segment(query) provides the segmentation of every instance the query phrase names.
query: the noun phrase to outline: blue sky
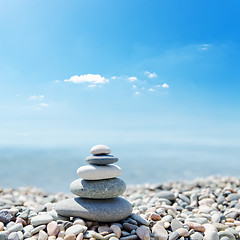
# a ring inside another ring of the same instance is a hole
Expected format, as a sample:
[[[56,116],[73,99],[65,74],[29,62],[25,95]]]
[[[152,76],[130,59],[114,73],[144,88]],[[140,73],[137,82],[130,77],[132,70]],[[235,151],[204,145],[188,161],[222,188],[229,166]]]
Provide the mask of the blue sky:
[[[163,144],[192,146],[192,145],[215,146],[239,146],[240,122],[240,99],[239,95],[240,59],[239,1],[161,1],[127,0],[49,1],[42,0],[0,1],[0,146],[39,146],[43,147],[74,146],[89,146],[99,143],[104,143],[110,146],[122,145],[135,146],[159,146]]]

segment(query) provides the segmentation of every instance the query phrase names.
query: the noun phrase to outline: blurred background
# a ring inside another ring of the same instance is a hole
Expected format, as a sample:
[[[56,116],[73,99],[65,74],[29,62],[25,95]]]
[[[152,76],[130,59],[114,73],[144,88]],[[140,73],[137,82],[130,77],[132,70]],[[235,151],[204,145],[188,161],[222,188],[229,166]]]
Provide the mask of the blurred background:
[[[129,184],[155,183],[215,175],[230,175],[239,176],[240,160],[240,80],[240,58],[239,1],[177,1],[142,0],[124,1],[95,0],[83,1],[46,1],[14,0],[10,2],[0,0],[0,187],[16,187],[26,185],[31,185],[54,192],[59,191],[68,192],[71,181],[77,178],[76,169],[85,163],[85,159],[93,145],[104,144],[112,148],[112,154],[119,158],[119,164],[123,171],[122,178]]]

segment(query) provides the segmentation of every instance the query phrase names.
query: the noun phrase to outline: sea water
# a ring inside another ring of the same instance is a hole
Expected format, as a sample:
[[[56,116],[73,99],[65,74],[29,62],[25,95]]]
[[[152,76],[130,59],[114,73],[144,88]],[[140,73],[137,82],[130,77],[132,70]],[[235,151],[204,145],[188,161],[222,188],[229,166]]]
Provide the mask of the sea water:
[[[240,150],[236,147],[228,147],[218,146],[212,147],[204,146],[166,145],[160,147],[156,145],[150,147],[145,145],[141,146],[115,146],[113,154],[119,158],[118,164],[122,169],[122,173],[121,178],[128,184],[159,183],[166,181],[185,180],[212,175],[227,175],[240,176]],[[85,159],[89,154],[89,148],[66,147],[44,148],[28,148],[2,147],[0,150],[0,187],[8,187],[15,188],[21,186],[35,186],[50,192],[69,192],[69,186],[72,181],[78,178],[76,171],[78,167],[86,164]]]

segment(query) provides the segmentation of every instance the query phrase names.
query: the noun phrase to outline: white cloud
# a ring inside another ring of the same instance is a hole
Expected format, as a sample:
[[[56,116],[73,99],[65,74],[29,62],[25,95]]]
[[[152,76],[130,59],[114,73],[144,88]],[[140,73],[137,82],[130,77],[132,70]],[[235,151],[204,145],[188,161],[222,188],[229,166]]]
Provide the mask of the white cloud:
[[[138,95],[141,93],[139,92],[134,93],[137,95]]]
[[[29,100],[34,100],[32,101],[37,100],[43,101],[42,100],[44,99],[44,95],[33,95],[29,97]]]
[[[137,86],[136,85],[132,85],[133,88],[137,88]]]
[[[165,88],[169,88],[169,85],[166,83],[165,83],[161,85],[163,86],[161,87]]]
[[[157,76],[157,74],[155,72],[151,73],[147,71],[146,70],[144,74],[147,75],[148,78],[156,78]]]
[[[92,88],[98,86],[95,84],[92,84],[88,85],[88,87]]]
[[[157,86],[154,86],[158,88],[162,86],[160,85],[156,85]]]
[[[55,80],[55,83],[59,83],[61,81],[59,80]]]
[[[112,76],[112,79],[117,79],[117,76]]]
[[[131,82],[137,81],[137,77],[128,77],[128,80]]]
[[[66,82],[81,83],[85,83],[100,84],[104,84],[109,82],[109,80],[102,76],[98,74],[86,74],[82,75],[79,75],[81,76],[75,75],[73,76],[68,79],[64,80]]]
[[[44,107],[48,107],[50,105],[46,103],[39,103],[39,106]]]
[[[212,44],[203,44],[199,47],[201,48],[199,49],[204,51],[208,49],[211,45]]]
[[[156,90],[152,88],[151,88],[149,89],[148,90],[148,91],[153,92]]]

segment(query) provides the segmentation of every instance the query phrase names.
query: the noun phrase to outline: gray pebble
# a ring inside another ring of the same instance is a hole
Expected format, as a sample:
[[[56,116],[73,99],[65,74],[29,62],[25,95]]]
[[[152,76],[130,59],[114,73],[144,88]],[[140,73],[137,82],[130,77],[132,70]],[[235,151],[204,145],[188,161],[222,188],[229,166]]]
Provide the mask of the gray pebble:
[[[6,240],[8,236],[8,234],[4,231],[0,231],[0,240]]]
[[[174,193],[170,191],[161,191],[159,192],[155,195],[159,198],[165,198],[171,201],[174,201],[175,199]]]
[[[47,224],[52,221],[53,221],[53,217],[51,215],[47,214],[41,214],[43,215],[38,215],[32,218],[31,220],[31,224],[34,226],[42,225],[43,224]]]
[[[143,225],[149,226],[150,224],[150,222],[144,218],[139,215],[138,215],[134,213],[132,215],[131,213],[131,218],[132,218],[138,222],[139,223]]]
[[[19,234],[18,236],[17,232],[11,232],[8,237],[7,239],[10,240],[21,240],[19,238]]]
[[[71,234],[79,235],[77,234],[82,233],[86,231],[87,229],[88,228],[79,224],[75,224],[77,225],[74,225],[70,227],[66,230],[66,235]]]
[[[38,226],[32,230],[31,231],[32,236],[33,235],[46,228],[46,225],[40,225]]]
[[[179,221],[177,219],[173,219],[171,222],[171,228],[173,232],[180,228],[183,228],[183,224]]]
[[[179,233],[175,231],[173,233],[172,231],[169,235],[169,240],[174,240],[178,239],[179,235]]]
[[[8,227],[8,231],[11,233],[12,232],[22,231],[23,227],[24,226],[20,223],[19,223],[12,225],[9,229]]]
[[[136,235],[128,235],[130,236],[122,237],[121,236],[120,240],[137,240],[138,238],[138,236]]]
[[[197,232],[196,232],[191,235],[190,236],[190,240],[202,240],[203,239],[203,235],[201,233]]]

